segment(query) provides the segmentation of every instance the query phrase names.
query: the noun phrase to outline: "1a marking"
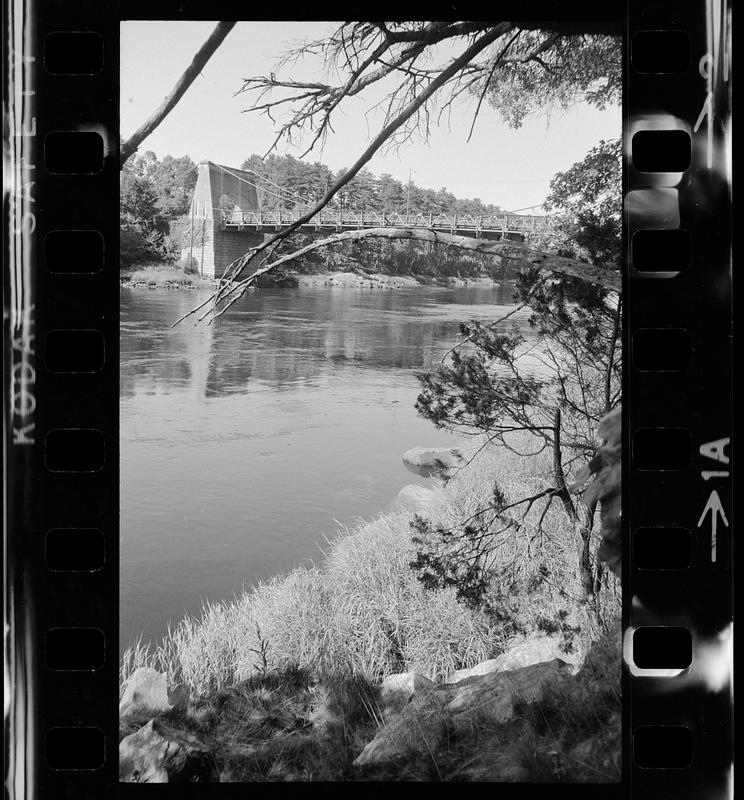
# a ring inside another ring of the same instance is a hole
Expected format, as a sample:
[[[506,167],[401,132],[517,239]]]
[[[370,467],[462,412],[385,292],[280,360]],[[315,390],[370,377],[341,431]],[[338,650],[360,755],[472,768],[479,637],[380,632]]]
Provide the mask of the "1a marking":
[[[701,528],[709,512],[711,521],[711,561],[715,563],[717,556],[717,530],[719,515],[724,527],[730,527],[719,494],[714,488],[711,492],[696,527]],[[725,453],[725,449],[730,443],[730,438],[726,437],[702,444],[699,449],[700,454],[709,459],[728,465],[730,460]],[[701,477],[706,481],[714,477],[729,478],[729,471],[717,470],[702,470]]]

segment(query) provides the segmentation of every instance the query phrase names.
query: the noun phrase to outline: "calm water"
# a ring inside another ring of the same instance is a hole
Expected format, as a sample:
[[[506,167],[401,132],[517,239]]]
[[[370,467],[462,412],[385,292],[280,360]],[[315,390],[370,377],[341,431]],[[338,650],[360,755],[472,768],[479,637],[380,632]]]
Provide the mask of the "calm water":
[[[445,289],[428,287],[405,290],[264,289],[248,295],[213,326],[195,328],[188,322],[170,330],[168,325],[200,300],[197,293],[162,290],[122,290],[121,312],[121,647],[139,634],[156,639],[186,612],[198,613],[203,601],[229,598],[246,586],[320,556],[319,544],[342,524],[386,510],[406,483],[429,483],[405,470],[400,454],[416,445],[445,445],[451,437],[417,416],[413,407],[419,386],[412,372],[439,358],[456,339],[459,320],[496,318],[507,312],[513,289]]]

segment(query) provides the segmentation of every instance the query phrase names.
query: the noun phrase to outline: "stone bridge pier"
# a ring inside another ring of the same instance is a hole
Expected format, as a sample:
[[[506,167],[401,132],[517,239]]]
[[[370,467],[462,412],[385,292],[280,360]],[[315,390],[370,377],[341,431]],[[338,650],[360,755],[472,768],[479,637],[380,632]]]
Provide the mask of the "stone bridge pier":
[[[251,248],[264,240],[264,234],[254,231],[225,230],[223,223],[223,209],[227,206],[246,212],[256,211],[258,207],[255,187],[251,184],[255,176],[238,169],[224,166],[208,161],[201,161],[198,166],[198,175],[189,213],[193,235],[181,252],[182,260],[193,259],[200,274],[206,277],[220,277],[227,266]]]

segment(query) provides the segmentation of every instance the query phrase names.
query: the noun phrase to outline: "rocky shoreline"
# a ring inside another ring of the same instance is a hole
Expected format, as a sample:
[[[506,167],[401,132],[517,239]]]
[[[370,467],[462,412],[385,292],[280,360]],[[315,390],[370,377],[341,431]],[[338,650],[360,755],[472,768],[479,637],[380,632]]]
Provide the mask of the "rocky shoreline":
[[[336,272],[315,274],[293,274],[287,278],[296,280],[298,286],[303,287],[360,288],[383,289],[409,288],[425,285],[456,287],[463,287],[467,286],[489,288],[499,284],[489,277],[472,278],[446,277],[436,280],[426,280],[411,276],[360,273],[340,271]]]
[[[359,288],[389,290],[423,286],[491,288],[499,285],[499,282],[485,276],[475,278],[445,277],[435,280],[426,280],[410,276],[377,274],[341,271],[310,274],[285,273],[267,282],[260,284],[258,288],[277,286],[293,288]],[[190,276],[179,273],[164,272],[160,275],[151,273],[139,277],[136,272],[121,276],[120,284],[123,289],[170,289],[183,290],[214,289],[218,284],[218,280],[196,276]]]
[[[369,708],[374,708],[375,724],[363,724],[357,719],[349,742],[349,687],[339,686],[339,679],[300,670],[262,672],[241,685],[203,697],[195,697],[182,685],[169,692],[166,675],[146,666],[135,670],[124,687],[120,703],[119,779],[124,782],[231,782],[237,780],[310,780],[330,777],[347,780],[383,780],[406,774],[409,780],[427,780],[419,765],[434,757],[458,780],[529,781],[535,778],[521,751],[530,743],[529,729],[547,715],[557,720],[572,707],[583,705],[567,731],[561,731],[562,758],[556,779],[602,782],[620,779],[620,701],[607,702],[619,681],[619,654],[608,637],[595,643],[588,654],[567,654],[559,638],[538,633],[512,640],[499,656],[456,672],[439,684],[417,670],[387,675],[381,683],[351,682],[357,691],[364,690]],[[330,748],[347,750],[335,776],[317,775],[309,753]],[[598,700],[602,719],[575,731],[592,702]],[[283,759],[294,748],[294,765]],[[345,742],[334,743],[343,728]],[[277,698],[277,689],[283,687],[286,697]],[[550,752],[550,764],[555,766],[555,753]]]

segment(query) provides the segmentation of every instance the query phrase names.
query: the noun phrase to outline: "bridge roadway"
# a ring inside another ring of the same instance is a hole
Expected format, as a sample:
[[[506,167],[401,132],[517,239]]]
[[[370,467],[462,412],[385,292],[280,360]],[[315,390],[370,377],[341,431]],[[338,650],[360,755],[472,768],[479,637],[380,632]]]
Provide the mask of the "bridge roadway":
[[[550,216],[507,214],[497,214],[486,216],[447,214],[401,214],[397,212],[343,211],[324,209],[301,227],[305,230],[342,230],[372,228],[422,228],[456,234],[488,238],[503,237],[516,234],[526,238],[532,234],[547,232],[551,226]],[[303,213],[301,210],[257,211],[244,212],[237,210],[223,218],[223,230],[259,232],[268,229],[278,230],[298,220]]]

